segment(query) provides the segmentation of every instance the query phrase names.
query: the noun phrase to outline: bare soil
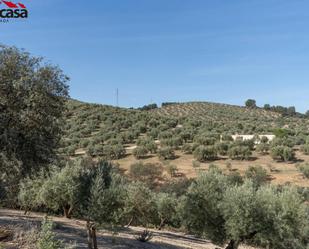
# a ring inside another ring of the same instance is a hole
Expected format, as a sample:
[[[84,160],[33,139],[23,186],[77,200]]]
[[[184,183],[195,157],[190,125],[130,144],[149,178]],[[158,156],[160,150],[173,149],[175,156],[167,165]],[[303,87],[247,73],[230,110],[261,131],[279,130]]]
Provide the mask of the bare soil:
[[[149,242],[144,243],[136,240],[135,237],[138,233],[145,229],[141,227],[132,227],[128,228],[123,228],[116,234],[108,230],[99,230],[97,234],[98,240],[98,247],[101,249],[109,248],[114,249],[177,249],[177,248],[182,249],[186,248],[189,249],[221,249],[221,247],[216,246],[206,240],[197,238],[193,236],[178,232],[174,232],[161,230],[161,231],[150,229],[154,235],[153,239]],[[87,248],[86,221],[75,219],[68,219],[52,216],[51,218],[55,224],[55,228],[54,230],[58,238],[69,244],[75,244],[77,249]],[[26,216],[23,211],[4,209],[0,209],[0,230],[3,228],[13,230],[11,231],[29,230],[31,226],[38,226],[46,214],[40,213],[28,213]],[[13,249],[23,248],[17,246],[13,239],[8,239],[8,240],[0,242],[0,248]],[[250,247],[243,246],[241,249],[249,249]]]
[[[193,178],[197,176],[199,172],[208,170],[210,164],[215,164],[224,171],[228,172],[226,165],[230,163],[233,171],[238,171],[242,176],[249,166],[261,166],[268,171],[270,181],[274,184],[281,184],[290,183],[298,186],[309,187],[309,181],[297,170],[297,163],[304,163],[309,162],[309,156],[304,154],[299,151],[296,151],[296,156],[297,160],[293,162],[278,162],[273,160],[270,155],[262,155],[255,153],[252,156],[251,160],[231,160],[226,157],[221,157],[220,159],[210,162],[200,163],[200,167],[193,168],[192,163],[194,160],[193,155],[189,154],[185,154],[178,150],[176,152],[176,159],[167,161],[160,161],[156,155],[151,155],[144,159],[138,160],[132,155],[129,149],[125,158],[114,161],[119,163],[120,168],[127,172],[129,171],[130,165],[138,161],[153,163],[160,163],[164,165],[171,164],[177,166],[179,174],[189,178]]]

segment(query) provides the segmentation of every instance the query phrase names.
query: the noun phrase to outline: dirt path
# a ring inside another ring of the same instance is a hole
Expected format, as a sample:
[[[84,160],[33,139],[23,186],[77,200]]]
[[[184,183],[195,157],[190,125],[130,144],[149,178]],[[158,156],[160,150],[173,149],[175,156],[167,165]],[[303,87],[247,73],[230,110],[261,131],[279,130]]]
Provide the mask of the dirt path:
[[[210,249],[221,248],[216,246],[215,246],[206,240],[196,238],[185,234],[166,231],[153,230],[154,236],[150,242],[144,243],[137,241],[134,236],[139,232],[143,230],[143,228],[137,227],[132,227],[128,228],[124,228],[115,235],[113,235],[111,231],[104,230],[100,230],[97,235],[98,237],[98,245],[100,249],[110,248],[115,249],[164,249],[162,248],[171,249],[183,248],[192,249]],[[69,220],[61,217],[51,217],[56,225],[55,230],[57,237],[67,243],[73,242],[78,249],[87,248],[87,239],[85,227],[85,221],[74,219]],[[23,211],[0,209],[0,227],[6,226],[15,227],[19,229],[27,230],[34,225],[39,225],[45,215],[38,213],[32,213],[24,215]],[[15,248],[13,247],[4,247],[7,248]],[[243,247],[242,249],[249,248],[247,247]]]

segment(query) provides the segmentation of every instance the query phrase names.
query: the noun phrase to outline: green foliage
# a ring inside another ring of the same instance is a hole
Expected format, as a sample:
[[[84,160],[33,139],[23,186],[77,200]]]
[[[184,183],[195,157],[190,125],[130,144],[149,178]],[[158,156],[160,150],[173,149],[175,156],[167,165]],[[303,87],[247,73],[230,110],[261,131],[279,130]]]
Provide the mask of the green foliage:
[[[217,152],[215,147],[213,146],[205,146],[201,145],[196,148],[193,153],[194,157],[195,158],[199,161],[202,162],[206,161],[215,160],[217,157]]]
[[[130,168],[129,172],[132,179],[137,180],[143,182],[149,186],[154,186],[155,182],[161,179],[162,177],[163,169],[161,165],[150,163],[149,163],[138,162],[131,165]]]
[[[63,246],[62,242],[57,239],[56,238],[55,234],[52,230],[53,228],[53,224],[48,218],[44,218],[44,219],[41,226],[41,230],[39,235],[39,239],[37,243],[37,245],[38,249],[58,249],[63,248]]]
[[[156,201],[158,216],[160,220],[160,224],[159,229],[161,229],[164,225],[168,224],[169,225],[173,225],[176,218],[178,201],[176,197],[172,195],[165,193],[158,193],[156,197]]]
[[[228,175],[227,176],[227,177],[229,184],[234,185],[239,185],[243,184],[244,181],[242,176],[241,176],[239,172],[233,171]]]
[[[267,154],[270,148],[269,144],[265,143],[261,143],[256,146],[256,151],[263,155]]]
[[[224,156],[226,156],[228,152],[229,148],[229,144],[224,142],[219,142],[221,143],[217,143],[215,146],[216,150],[217,151],[219,155]]]
[[[156,153],[157,149],[157,146],[154,140],[151,139],[147,137],[146,138],[142,138],[138,139],[137,144],[137,145],[142,147],[146,149],[148,151],[152,153]]]
[[[136,159],[140,159],[146,156],[147,156],[148,152],[148,149],[144,146],[137,146],[135,149],[134,148],[132,153]]]
[[[184,144],[182,147],[182,152],[184,152],[186,154],[192,154],[193,150],[192,152],[192,146],[189,144]]]
[[[89,197],[86,201],[86,205],[82,211],[83,214],[91,220],[97,223],[102,224],[106,223],[111,224],[117,224],[122,222],[126,195],[126,184],[123,178],[120,176],[111,172],[111,168],[107,169],[105,163],[103,165],[97,168],[91,177],[91,185],[88,193]],[[108,170],[108,172],[104,171]]]
[[[172,164],[168,164],[166,167],[166,170],[171,177],[175,177],[177,175],[178,171],[178,170],[177,166]]]
[[[259,166],[249,166],[249,167],[245,172],[245,177],[251,180],[254,186],[258,188],[259,187],[264,184],[268,181],[268,176],[267,172],[263,167]]]
[[[284,187],[280,189],[267,185],[263,185],[258,189],[251,180],[247,180],[244,184],[233,183],[217,169],[213,168],[207,173],[201,174],[191,186],[188,191],[183,202],[182,212],[184,225],[193,233],[204,236],[218,244],[222,244],[228,241],[229,248],[237,249],[239,244],[242,243],[273,249],[283,249],[287,248],[298,249],[305,249],[308,242],[308,212],[301,196],[298,194],[296,189],[289,187]]]
[[[302,174],[307,178],[309,178],[309,165],[308,163],[304,163],[297,166],[297,167]]]
[[[1,100],[0,115],[0,134],[5,134],[0,141],[0,151],[5,154],[8,160],[14,158],[23,163],[18,166],[23,175],[27,175],[48,164],[55,155],[54,151],[58,144],[61,134],[61,129],[62,119],[65,108],[65,102],[68,95],[68,87],[66,83],[68,79],[58,67],[43,63],[43,59],[32,56],[23,50],[12,47],[0,46],[0,77],[1,85],[0,96]],[[20,180],[16,178],[16,181]]]
[[[8,206],[12,206],[16,205],[16,197],[18,193],[19,189],[18,182],[22,177],[22,162],[18,160],[14,157],[7,157],[5,153],[0,153],[0,173],[1,171],[0,178],[0,203],[4,204]]]
[[[306,145],[301,146],[301,150],[305,155],[309,155],[309,144],[304,144]]]
[[[18,196],[18,202],[21,207],[26,210],[31,210],[37,207],[41,204],[39,197],[40,191],[39,191],[45,182],[46,178],[45,174],[42,171],[39,175],[32,179],[32,178],[28,177],[21,181],[20,186],[20,188]]]
[[[184,177],[180,177],[182,178],[176,178],[164,183],[160,188],[160,192],[167,193],[173,195],[177,196],[175,197],[180,197],[184,195],[187,191],[193,180],[194,179],[188,179]]]
[[[127,195],[125,200],[125,204],[124,215],[126,219],[129,224],[137,224],[141,225],[146,226],[151,223],[153,224],[157,224],[158,220],[156,206],[155,197],[152,191],[142,183],[138,182],[134,182],[128,186],[127,191]]]
[[[253,99],[248,99],[247,101],[246,99],[245,105],[246,107],[251,108],[256,108],[257,106],[256,105],[256,101]]]
[[[161,145],[164,146],[173,147],[171,148],[177,149],[183,144],[183,140],[179,137],[172,137],[174,138],[162,139],[161,141]]]
[[[274,160],[288,161],[292,161],[295,160],[295,153],[293,149],[289,147],[285,146],[275,146],[271,148],[271,155]]]
[[[273,129],[273,133],[276,137],[280,138],[287,137],[290,133],[290,131],[286,129],[276,128],[277,129]]]
[[[115,145],[105,145],[103,148],[104,157],[109,160],[114,160],[119,159],[125,156],[126,152],[125,149],[122,144],[117,144]]]
[[[268,186],[262,187],[256,191],[253,182],[247,182],[243,185],[233,187],[226,190],[221,206],[224,217],[226,221],[225,226],[226,231],[229,238],[238,242],[252,244],[273,249],[283,249],[287,248],[296,249],[306,248],[308,229],[308,214],[300,196],[295,189],[289,188],[285,188],[281,191],[276,190],[275,187]]]
[[[78,196],[80,183],[79,181],[81,173],[82,162],[80,160],[73,163],[68,163],[64,168],[60,169],[54,169],[51,174],[50,177],[45,180],[43,184],[39,190],[38,198],[38,202],[55,211],[63,208],[64,214],[69,219],[78,201]]]
[[[3,203],[7,206],[16,207],[19,181],[24,177],[37,172],[42,168],[47,166],[53,160],[57,158],[56,152],[62,132],[63,119],[63,115],[65,111],[66,98],[68,97],[68,87],[66,83],[68,79],[58,67],[44,63],[42,58],[33,57],[28,53],[17,48],[0,45],[0,138],[0,188],[4,191],[0,195]]]
[[[229,158],[233,159],[233,160],[237,159],[242,160],[248,160],[252,154],[252,153],[249,147],[245,146],[233,146],[229,148],[228,153]]]
[[[222,213],[220,209],[220,205],[227,187],[228,187],[228,181],[226,177],[216,169],[210,169],[208,173],[201,174],[192,184],[188,190],[183,205],[183,221],[188,230],[196,234],[204,236],[220,244],[224,242],[226,236],[224,227],[225,221]]]
[[[175,159],[175,153],[173,149],[174,148],[168,147],[163,147],[158,150],[158,157],[162,160],[171,160]]]

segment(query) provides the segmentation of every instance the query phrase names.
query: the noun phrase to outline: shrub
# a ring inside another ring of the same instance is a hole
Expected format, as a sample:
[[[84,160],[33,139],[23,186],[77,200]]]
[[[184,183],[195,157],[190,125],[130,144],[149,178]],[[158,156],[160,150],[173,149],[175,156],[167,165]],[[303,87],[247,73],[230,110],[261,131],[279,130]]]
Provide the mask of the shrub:
[[[138,146],[142,146],[146,148],[149,152],[154,153],[156,153],[157,149],[157,145],[154,140],[151,139],[146,137],[147,138],[142,138],[138,139],[137,144]]]
[[[173,221],[175,216],[176,216],[176,210],[178,202],[177,198],[173,195],[172,195],[165,193],[159,193],[158,195],[157,193],[156,200],[157,210],[160,221],[159,230],[166,224],[173,225]]]
[[[62,209],[65,217],[70,218],[72,213],[75,208],[76,200],[77,202],[79,188],[78,187],[79,179],[81,171],[82,164],[80,160],[76,161],[76,163],[67,164],[64,168],[60,169],[54,169],[50,177],[46,179],[40,189],[36,190],[39,191],[38,202],[55,211]]]
[[[122,220],[122,216],[125,204],[126,190],[126,184],[123,178],[119,175],[112,172],[111,165],[107,164],[98,166],[94,169],[92,169],[84,179],[82,186],[83,191],[80,192],[79,204],[81,202],[80,209],[81,207],[80,213],[85,217],[99,224],[109,223],[110,224],[120,223]]]
[[[132,151],[134,152],[132,152],[135,157],[135,158],[140,159],[144,157],[148,154],[148,151],[146,147],[144,146],[138,146]]]
[[[213,169],[206,173],[201,174],[191,185],[182,203],[183,222],[189,231],[199,235],[203,235],[217,244],[222,245],[228,241],[227,249],[237,249],[241,243],[272,249],[305,249],[308,242],[308,216],[306,204],[303,201],[302,196],[298,194],[296,188],[286,187],[279,189],[273,186],[265,185],[257,189],[249,179],[243,184],[230,184],[228,177],[223,175],[220,171]]]
[[[103,153],[106,158],[112,160],[116,160],[121,158],[125,156],[126,152],[125,148],[120,144],[116,144],[118,145],[105,145],[103,148]]]
[[[198,145],[203,145],[205,146],[210,145],[214,145],[218,139],[217,138],[207,134],[202,134],[197,135],[194,139],[194,142],[200,144]]]
[[[127,193],[125,201],[124,213],[123,214],[127,221],[128,226],[132,224],[137,225],[141,225],[145,226],[150,223],[157,225],[158,221],[155,198],[154,193],[144,184],[140,182],[134,182],[127,187]]]
[[[280,192],[274,187],[266,185],[257,190],[250,181],[242,185],[228,188],[224,195],[223,201],[221,206],[225,223],[225,229],[228,237],[233,238],[229,243],[230,248],[237,248],[239,243],[246,243],[264,248],[277,249],[305,249],[307,242],[306,236],[308,229],[308,223],[304,220],[308,219],[308,215],[305,210],[305,205],[296,190],[292,188],[283,188]],[[268,224],[274,224],[271,226]]]
[[[301,150],[305,155],[309,155],[309,144],[306,144],[301,146]]]
[[[49,220],[46,218],[45,217],[42,223],[41,230],[39,234],[39,239],[37,243],[38,249],[56,249],[63,248],[61,241],[57,240],[55,234],[52,230],[53,227],[53,223]]]
[[[271,148],[271,155],[274,160],[289,161],[291,161],[295,160],[295,154],[292,148],[285,146],[275,146]]]
[[[263,155],[267,154],[269,150],[269,145],[266,143],[261,143],[256,146],[256,151]]]
[[[217,152],[215,147],[213,146],[203,146],[201,145],[194,150],[193,154],[196,159],[201,162],[212,160],[215,160],[217,157]]]
[[[225,229],[224,230],[225,221],[222,213],[220,209],[224,194],[228,186],[228,181],[226,176],[214,169],[210,169],[207,173],[202,173],[190,186],[184,200],[183,207],[183,222],[189,231],[199,235],[203,235],[207,234],[207,238],[219,244],[225,240],[226,236]]]
[[[259,166],[249,166],[249,167],[245,172],[245,177],[251,180],[254,185],[254,186],[259,187],[267,182],[268,178],[268,176],[267,172],[263,167]]]
[[[248,160],[252,154],[251,150],[248,147],[244,146],[234,146],[229,148],[228,153],[229,158],[233,159]]]
[[[303,164],[300,164],[298,167],[299,171],[307,178],[309,178],[309,164],[307,163]]]
[[[175,177],[177,174],[178,170],[177,166],[172,164],[168,164],[166,167],[166,169],[168,173],[171,177]]]
[[[256,101],[253,99],[248,99],[247,101],[246,99],[245,106],[248,108],[256,108],[257,106],[256,105]]]
[[[177,197],[180,197],[184,195],[191,184],[194,180],[192,179],[188,179],[184,177],[180,177],[182,178],[175,178],[169,181],[164,183],[160,188],[160,192],[162,192],[174,195]]]
[[[227,179],[230,184],[233,185],[239,185],[243,184],[244,181],[242,176],[241,176],[239,172],[235,172],[234,171],[230,172],[227,176]]]
[[[218,153],[218,154],[223,156],[227,155],[228,149],[229,149],[229,145],[228,143],[220,142],[222,143],[217,143],[215,146],[216,150]]]
[[[265,144],[269,142],[269,140],[266,136],[262,136],[260,140],[260,142]]]
[[[154,185],[156,180],[160,180],[162,176],[163,170],[161,165],[150,163],[137,162],[137,163],[132,164],[130,167],[129,173],[131,177],[135,180],[137,180],[143,182],[149,186],[153,186]]]
[[[189,144],[184,144],[182,147],[182,152],[184,152],[186,154],[192,154],[192,146]]]
[[[158,155],[161,160],[170,160],[175,159],[175,153],[173,149],[174,148],[168,147],[163,147],[158,150]]]
[[[167,139],[162,139],[161,141],[161,145],[164,146],[168,146],[173,148],[176,149],[183,144],[183,140],[179,137],[175,137]]]

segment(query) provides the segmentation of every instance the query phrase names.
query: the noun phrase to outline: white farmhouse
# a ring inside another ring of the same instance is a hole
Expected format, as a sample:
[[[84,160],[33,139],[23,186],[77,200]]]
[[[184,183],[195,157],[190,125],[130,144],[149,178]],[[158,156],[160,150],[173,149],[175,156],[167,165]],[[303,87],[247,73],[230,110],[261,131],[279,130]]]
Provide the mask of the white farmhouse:
[[[232,137],[234,141],[239,140],[244,140],[242,141],[249,140],[253,139],[256,135],[246,135],[245,135],[235,134],[237,135],[232,135]],[[275,135],[271,135],[269,134],[267,135],[257,135],[261,140],[262,137],[266,137],[270,143],[275,137]]]

